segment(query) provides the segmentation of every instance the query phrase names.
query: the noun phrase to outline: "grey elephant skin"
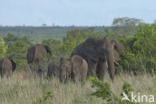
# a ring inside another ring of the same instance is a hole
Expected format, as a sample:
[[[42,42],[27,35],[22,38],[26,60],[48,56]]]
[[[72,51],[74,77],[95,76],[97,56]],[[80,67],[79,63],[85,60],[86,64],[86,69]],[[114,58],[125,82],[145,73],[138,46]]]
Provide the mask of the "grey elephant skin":
[[[59,66],[55,63],[50,63],[48,66],[48,68],[47,77],[51,79],[52,78],[54,77],[58,78],[59,76]]]
[[[82,57],[87,61],[88,65],[88,76],[98,77],[100,80],[104,80],[104,75],[107,68],[109,73],[109,75],[113,82],[114,78],[114,75],[115,71],[114,67],[114,63],[120,60],[121,52],[126,49],[125,48],[122,44],[115,40],[111,40],[106,37],[103,39],[99,39],[89,38],[85,41],[76,47],[75,48],[72,53],[71,56],[76,55],[78,55]]]
[[[12,71],[13,73],[16,67],[16,63],[12,60],[5,58],[1,59],[0,60],[0,73],[1,77],[5,76],[8,77],[12,75]]]
[[[27,57],[27,63],[29,64],[31,71],[33,71],[37,72],[37,71],[39,68],[39,62],[40,62],[42,57],[46,55],[48,53],[52,54],[51,53],[51,50],[48,46],[39,44],[32,46],[28,48]]]
[[[87,77],[88,68],[88,64],[87,63],[82,57],[77,55],[73,55],[70,59],[67,59],[61,58],[60,63],[60,80],[61,82],[65,82],[69,79],[71,79],[75,82],[82,82],[84,83]]]

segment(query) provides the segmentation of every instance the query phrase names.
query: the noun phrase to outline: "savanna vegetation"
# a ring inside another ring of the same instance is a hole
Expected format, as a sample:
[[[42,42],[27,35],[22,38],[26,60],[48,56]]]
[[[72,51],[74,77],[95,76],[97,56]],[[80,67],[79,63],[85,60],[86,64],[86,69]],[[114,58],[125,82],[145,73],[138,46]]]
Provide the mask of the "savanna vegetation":
[[[141,20],[132,18],[115,18],[111,27],[95,27],[73,28],[69,27],[68,29],[60,31],[60,26],[56,32],[56,34],[51,36],[51,32],[54,28],[47,27],[43,27],[38,30],[33,27],[28,29],[28,27],[23,27],[22,33],[17,34],[17,31],[21,31],[21,27],[13,27],[17,29],[15,32],[8,31],[7,35],[3,35],[12,27],[0,27],[0,34],[2,34],[0,38],[0,58],[8,57],[12,59],[16,62],[17,66],[16,71],[12,77],[8,79],[6,78],[0,80],[0,103],[3,104],[67,104],[134,104],[127,102],[121,102],[122,92],[128,91],[141,92],[145,94],[152,94],[156,96],[156,76],[155,78],[156,70],[156,23],[150,24],[143,23]],[[130,41],[136,40],[132,48],[129,48],[124,51],[121,60],[115,66],[116,75],[113,84],[108,77],[106,78],[105,83],[93,78],[88,79],[85,85],[70,82],[66,84],[63,84],[58,81],[58,79],[48,80],[45,78],[38,78],[34,79],[29,73],[26,73],[27,67],[28,67],[26,57],[28,47],[34,44],[39,43],[46,45],[50,47],[52,51],[51,55],[48,54],[49,62],[54,62],[59,64],[60,57],[69,57],[73,49],[78,45],[85,40],[90,37],[97,38],[103,38],[107,36],[111,39],[115,39],[127,46]],[[63,31],[64,35],[60,36],[59,32]],[[42,39],[42,36],[47,37]],[[45,34],[45,30],[43,28],[47,29]],[[28,35],[22,35],[27,33]],[[26,28],[25,33],[24,28]],[[35,31],[35,34],[32,32]],[[28,30],[32,29],[32,31]],[[28,31],[32,33],[28,33]],[[55,37],[62,37],[58,38]],[[31,40],[36,39],[33,41]]]

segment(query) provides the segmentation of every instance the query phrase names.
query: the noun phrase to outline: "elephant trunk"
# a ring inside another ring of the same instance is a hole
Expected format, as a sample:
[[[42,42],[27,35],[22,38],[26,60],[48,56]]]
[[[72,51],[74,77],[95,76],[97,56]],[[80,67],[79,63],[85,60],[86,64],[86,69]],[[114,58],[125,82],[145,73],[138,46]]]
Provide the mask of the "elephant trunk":
[[[107,53],[106,57],[108,66],[108,70],[110,77],[112,80],[113,82],[114,78],[115,71],[114,68],[114,57],[111,49],[107,51]]]

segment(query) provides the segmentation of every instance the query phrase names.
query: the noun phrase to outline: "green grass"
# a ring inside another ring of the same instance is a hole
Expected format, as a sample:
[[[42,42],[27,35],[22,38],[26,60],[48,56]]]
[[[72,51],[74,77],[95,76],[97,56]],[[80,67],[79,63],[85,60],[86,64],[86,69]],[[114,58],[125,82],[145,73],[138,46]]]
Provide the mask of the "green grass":
[[[14,73],[14,75],[10,78],[9,79],[5,78],[1,79],[0,82],[0,104],[108,104],[103,100],[102,99],[90,95],[96,90],[91,87],[91,84],[87,81],[85,85],[81,85],[80,83],[74,83],[70,82],[66,84],[63,84],[58,81],[58,79],[48,80],[44,78],[34,78],[30,75],[27,73],[21,72],[17,72],[19,73]],[[127,74],[121,74],[120,76],[116,76],[115,79],[114,83],[112,83],[107,74],[105,81],[109,83],[111,85],[111,89],[116,95],[120,96],[122,89],[122,88],[124,81],[128,82],[132,86],[135,91],[139,91],[144,94],[152,94],[156,96],[156,76],[147,75],[131,76]]]

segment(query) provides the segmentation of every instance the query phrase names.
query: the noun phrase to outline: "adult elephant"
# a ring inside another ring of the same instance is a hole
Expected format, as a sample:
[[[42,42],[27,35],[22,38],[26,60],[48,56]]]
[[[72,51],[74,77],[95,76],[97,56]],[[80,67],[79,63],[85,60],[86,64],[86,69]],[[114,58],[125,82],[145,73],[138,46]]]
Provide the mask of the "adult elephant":
[[[69,80],[70,78],[75,82],[84,82],[86,79],[87,78],[88,66],[87,62],[80,56],[76,55],[74,55],[69,59],[67,59],[61,58],[60,63],[60,81],[62,82],[66,82],[68,78]]]
[[[71,56],[76,55],[78,55],[82,57],[87,61],[88,65],[88,75],[91,76],[97,77],[101,80],[105,79],[104,78],[105,71],[108,67],[108,71],[111,79],[114,80],[114,72],[115,74],[114,63],[116,62],[120,59],[121,53],[125,48],[122,44],[115,40],[111,40],[106,37],[103,39],[98,39],[90,38],[85,41],[76,47],[73,51],[71,55]]]
[[[0,73],[1,77],[5,76],[5,74],[8,78],[12,73],[12,71],[13,73],[16,67],[16,63],[11,59],[3,58],[4,59],[0,59]]]
[[[46,55],[48,53],[52,54],[51,53],[51,50],[48,46],[39,44],[32,46],[28,48],[27,57],[27,63],[29,64],[31,71],[36,71],[34,72],[38,71],[39,67],[39,63],[40,63],[42,57]]]

